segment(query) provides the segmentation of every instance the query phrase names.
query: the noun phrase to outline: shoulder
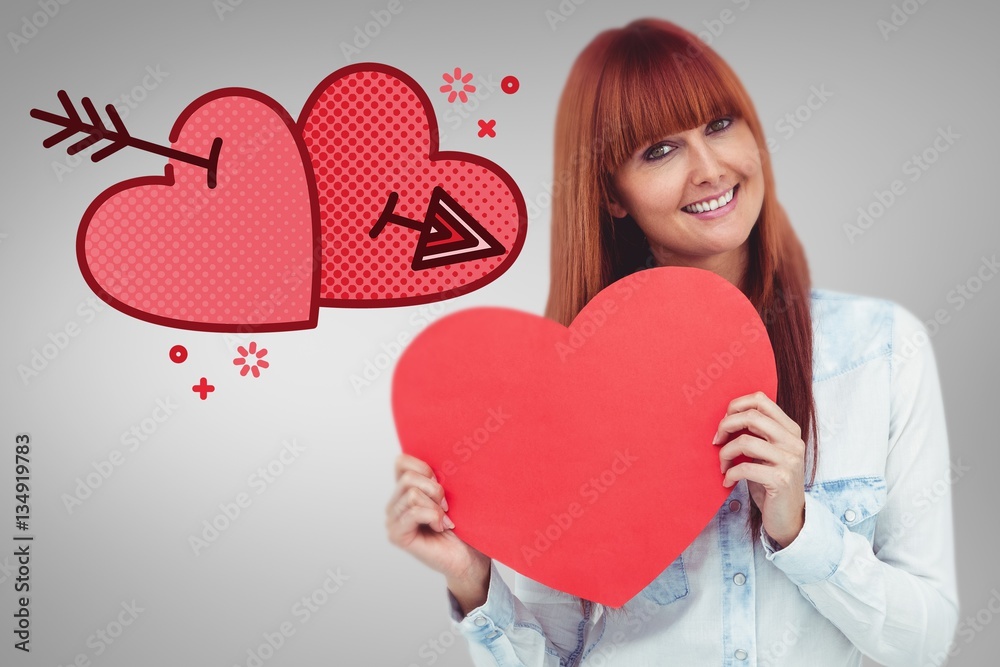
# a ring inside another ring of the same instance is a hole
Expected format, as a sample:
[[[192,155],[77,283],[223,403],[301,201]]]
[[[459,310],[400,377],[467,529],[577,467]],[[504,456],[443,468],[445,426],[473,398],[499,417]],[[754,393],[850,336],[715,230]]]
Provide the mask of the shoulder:
[[[929,340],[925,327],[913,313],[899,304],[887,299],[823,289],[811,289],[810,305],[814,342],[814,381],[819,381],[845,372],[876,359],[884,359],[891,364],[903,346],[914,343],[924,346]]]

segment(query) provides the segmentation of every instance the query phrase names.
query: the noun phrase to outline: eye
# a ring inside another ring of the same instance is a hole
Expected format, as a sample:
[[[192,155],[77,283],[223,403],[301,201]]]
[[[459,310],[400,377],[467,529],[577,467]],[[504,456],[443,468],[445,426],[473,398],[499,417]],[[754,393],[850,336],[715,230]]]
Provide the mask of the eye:
[[[647,161],[655,161],[666,157],[668,153],[674,150],[674,146],[666,143],[660,143],[649,148],[643,155],[643,159]]]
[[[706,133],[713,133],[722,131],[728,128],[733,123],[733,119],[729,117],[723,117],[709,122],[706,126]]]

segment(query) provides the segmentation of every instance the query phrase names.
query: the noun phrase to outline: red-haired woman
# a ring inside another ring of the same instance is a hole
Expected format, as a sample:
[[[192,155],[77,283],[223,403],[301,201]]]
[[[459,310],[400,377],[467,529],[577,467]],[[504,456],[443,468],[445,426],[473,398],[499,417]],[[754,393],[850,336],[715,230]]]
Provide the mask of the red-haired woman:
[[[707,527],[670,567],[618,611],[550,589],[515,573],[512,591],[490,559],[454,536],[443,489],[426,463],[404,454],[396,462],[397,487],[386,511],[390,540],[446,576],[455,627],[467,638],[477,666],[649,665],[860,665],[862,653],[884,664],[910,667],[943,664],[957,623],[958,609],[953,547],[948,442],[935,359],[924,327],[909,311],[889,301],[812,289],[803,249],[777,200],[765,137],[749,97],[730,67],[694,35],[664,21],[644,20],[599,34],[577,58],[562,95],[556,125],[551,282],[547,316],[568,325],[590,298],[619,277],[652,266],[691,266],[713,271],[739,287],[761,314],[775,350],[779,383],[776,404],[761,393],[734,397],[715,437],[730,496]],[[753,461],[732,465],[741,453]]]

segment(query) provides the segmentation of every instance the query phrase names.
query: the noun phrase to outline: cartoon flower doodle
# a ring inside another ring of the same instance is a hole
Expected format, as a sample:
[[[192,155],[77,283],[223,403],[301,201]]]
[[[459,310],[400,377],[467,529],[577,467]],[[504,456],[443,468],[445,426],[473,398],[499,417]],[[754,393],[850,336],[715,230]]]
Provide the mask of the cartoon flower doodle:
[[[476,87],[469,83],[473,77],[473,73],[467,73],[463,75],[460,68],[456,68],[452,74],[444,73],[443,78],[447,83],[439,88],[442,93],[448,93],[448,103],[454,102],[456,98],[460,99],[462,103],[466,103],[469,99],[467,93],[472,93],[476,91]]]
[[[237,349],[238,353],[243,356],[238,357],[233,360],[234,365],[242,365],[240,372],[240,376],[246,376],[249,372],[256,378],[260,376],[260,369],[269,368],[269,363],[262,358],[268,353],[266,348],[257,348],[256,342],[250,341],[248,348],[241,345]]]

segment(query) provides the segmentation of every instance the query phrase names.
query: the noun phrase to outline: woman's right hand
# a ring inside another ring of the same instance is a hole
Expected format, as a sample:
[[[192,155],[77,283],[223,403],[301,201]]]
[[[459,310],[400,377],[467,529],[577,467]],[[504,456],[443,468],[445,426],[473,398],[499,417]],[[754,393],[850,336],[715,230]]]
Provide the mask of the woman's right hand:
[[[491,559],[463,541],[451,530],[455,526],[447,514],[447,503],[442,485],[438,483],[431,468],[426,462],[406,454],[400,454],[395,461],[396,487],[386,509],[386,525],[390,541],[413,555],[429,567],[445,575],[449,588],[459,601],[465,612],[485,602],[490,573]]]

